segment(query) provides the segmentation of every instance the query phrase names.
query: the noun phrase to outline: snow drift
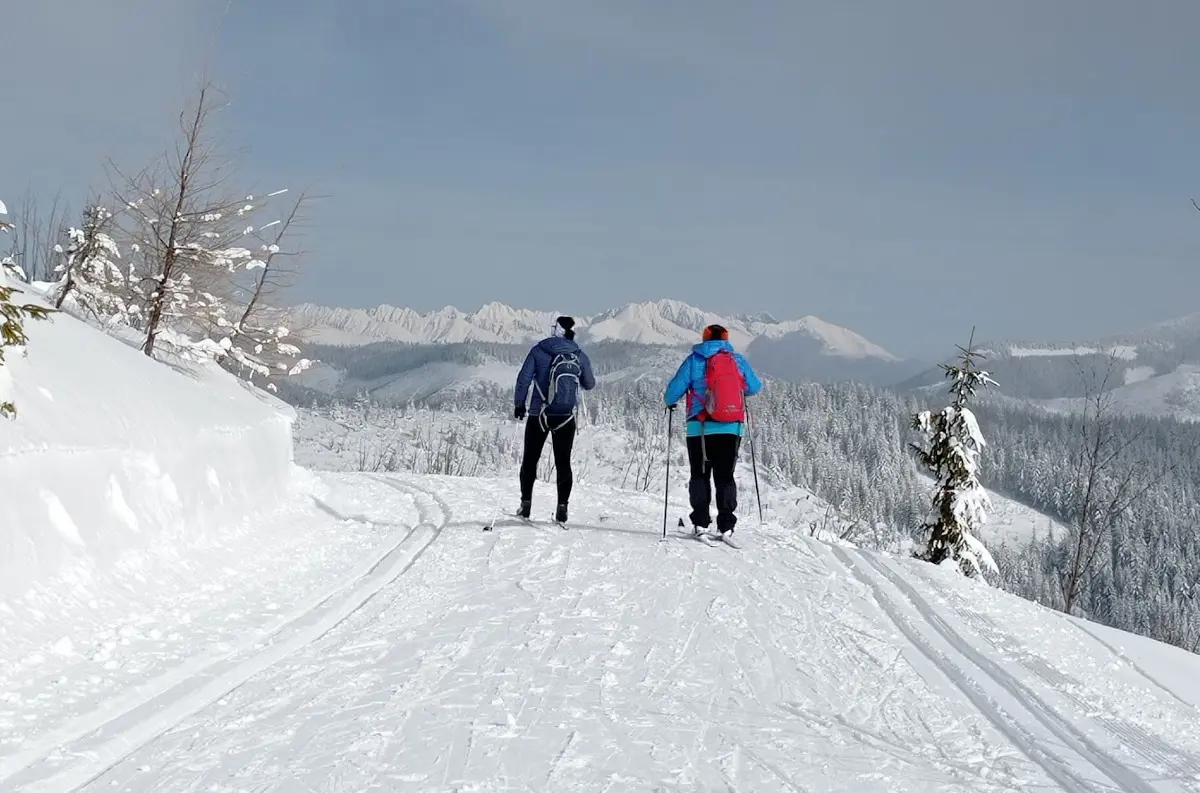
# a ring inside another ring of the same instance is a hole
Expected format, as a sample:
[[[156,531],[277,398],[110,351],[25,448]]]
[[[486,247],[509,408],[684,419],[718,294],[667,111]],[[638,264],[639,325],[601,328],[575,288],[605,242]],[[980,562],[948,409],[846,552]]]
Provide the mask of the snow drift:
[[[159,363],[63,312],[48,321],[27,323],[28,346],[23,354],[13,351],[0,371],[2,388],[17,403],[18,417],[0,427],[0,598],[20,593],[34,583],[61,574],[81,575],[110,564],[128,550],[196,541],[213,528],[277,507],[287,491],[291,470],[291,408],[249,387],[213,366]],[[27,302],[38,302],[38,296],[28,289],[21,297]]]

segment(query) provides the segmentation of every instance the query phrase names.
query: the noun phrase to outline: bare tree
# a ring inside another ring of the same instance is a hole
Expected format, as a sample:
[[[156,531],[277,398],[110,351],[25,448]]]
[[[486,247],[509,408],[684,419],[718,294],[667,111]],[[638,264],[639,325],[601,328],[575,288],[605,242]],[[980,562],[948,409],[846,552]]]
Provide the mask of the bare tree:
[[[296,334],[286,310],[275,301],[282,292],[293,285],[298,269],[295,263],[303,253],[301,249],[284,250],[285,240],[308,223],[302,209],[312,197],[302,192],[283,217],[247,234],[259,243],[259,249],[246,266],[250,282],[245,289],[245,299],[238,315],[228,327],[219,342],[226,352],[220,359],[225,363],[235,365],[239,370],[267,377],[277,373],[296,374],[308,368],[312,362],[304,357],[292,363],[302,352],[294,342]]]
[[[1073,420],[1076,441],[1071,458],[1072,482],[1069,501],[1072,518],[1066,544],[1069,562],[1059,578],[1064,612],[1071,613],[1076,604],[1083,582],[1092,572],[1099,553],[1115,522],[1121,519],[1153,486],[1157,478],[1149,475],[1147,460],[1133,458],[1130,453],[1144,432],[1144,427],[1133,432],[1122,433],[1115,424],[1119,420],[1113,395],[1114,379],[1121,368],[1119,350],[1113,349],[1109,354],[1103,367],[1086,368],[1077,352],[1074,357],[1083,387],[1082,403]]]
[[[132,261],[128,278],[136,286],[133,304],[127,312],[128,324],[144,332],[143,352],[152,358],[164,344],[178,354],[210,358],[243,375],[297,374],[308,366],[307,359],[285,364],[285,359],[300,357],[285,316],[273,300],[296,272],[290,263],[301,251],[285,250],[284,237],[304,224],[302,210],[310,197],[303,194],[283,217],[256,228],[256,218],[284,189],[257,196],[234,190],[231,185],[236,172],[234,162],[225,156],[214,128],[218,91],[207,81],[201,82],[191,104],[179,115],[179,132],[173,148],[141,172],[128,177],[110,164],[110,175],[118,198],[122,246]]]
[[[55,195],[48,210],[43,213],[37,196],[32,189],[28,189],[18,202],[14,202],[15,222],[10,225],[11,236],[7,256],[17,271],[17,276],[24,282],[49,280],[53,271],[54,251],[57,242],[65,231],[68,210],[59,193]]]
[[[179,116],[179,137],[173,150],[136,175],[126,177],[113,165],[114,189],[120,200],[128,251],[139,259],[140,325],[145,334],[143,352],[152,358],[169,320],[185,335],[201,333],[224,316],[233,271],[252,257],[248,250],[231,246],[243,234],[247,215],[257,207],[251,200],[231,190],[228,184],[235,170],[231,162],[223,158],[209,130],[216,91],[207,81],[200,85],[193,104]]]

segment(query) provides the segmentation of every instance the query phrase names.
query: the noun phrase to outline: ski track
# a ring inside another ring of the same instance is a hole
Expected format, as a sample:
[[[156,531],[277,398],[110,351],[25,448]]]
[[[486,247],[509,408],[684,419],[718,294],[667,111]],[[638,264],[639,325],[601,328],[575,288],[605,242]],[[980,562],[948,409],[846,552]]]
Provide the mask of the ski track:
[[[365,573],[253,646],[209,665],[84,731],[80,725],[55,746],[41,745],[0,783],[22,791],[102,790],[213,793],[293,791],[622,791],[976,793],[1198,790],[1156,778],[1058,715],[1026,685],[974,649],[912,588],[871,555],[815,542],[795,533],[749,529],[745,551],[661,539],[652,495],[620,493],[622,518],[612,520],[613,494],[579,494],[570,531],[503,520],[484,532],[499,500],[511,497],[511,483],[443,477],[371,476],[415,500],[418,520]],[[1095,718],[1092,724],[1165,773],[1187,774],[1197,762],[1135,725]],[[1053,669],[1029,666],[1052,687]]]
[[[1180,697],[1177,693],[1171,690],[1153,675],[1115,646],[1084,625],[1072,621],[1073,626],[1091,640],[1098,643],[1114,656],[1130,667],[1137,674],[1149,683],[1158,691],[1172,699],[1189,710],[1196,719],[1200,720],[1200,710],[1193,704]]]
[[[231,692],[256,673],[335,628],[370,601],[380,589],[410,568],[442,531],[449,513],[439,498],[423,489],[380,478],[383,483],[417,499],[420,520],[353,582],[337,588],[263,636],[243,643],[226,655],[197,664],[187,664],[158,679],[115,709],[93,712],[62,727],[11,757],[0,761],[0,782],[23,791],[72,790],[85,785],[189,716]],[[421,503],[421,497],[433,503],[432,507]],[[409,541],[419,533],[424,534],[416,542]]]
[[[830,550],[868,588],[902,633],[984,713],[1069,791],[1117,790],[1145,793],[1200,790],[1200,761],[1132,724],[1100,713],[1090,720],[1110,735],[1106,743],[1131,748],[1141,762],[1153,764],[1153,769],[1135,768],[1092,738],[995,661],[973,648],[910,583],[895,573],[888,564],[872,555],[835,547]],[[1073,682],[1041,662],[1025,659],[1023,666],[1051,690],[1076,704],[1076,713],[1087,713],[1095,707],[1068,692],[1062,684]],[[901,615],[901,600],[889,594],[880,580],[890,583],[919,620]],[[950,654],[932,647],[935,636],[951,650]],[[1152,783],[1146,777],[1164,776]]]

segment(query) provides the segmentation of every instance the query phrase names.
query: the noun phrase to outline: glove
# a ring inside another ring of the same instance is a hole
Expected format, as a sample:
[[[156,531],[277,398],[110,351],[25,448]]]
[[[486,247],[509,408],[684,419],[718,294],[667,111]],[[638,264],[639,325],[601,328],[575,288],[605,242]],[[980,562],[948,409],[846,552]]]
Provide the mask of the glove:
[[[667,405],[667,410],[671,412],[674,412],[677,408],[677,403],[673,403],[669,405]]]
[[[516,404],[514,411],[514,418],[517,420],[523,420],[526,415],[526,406],[523,404]]]

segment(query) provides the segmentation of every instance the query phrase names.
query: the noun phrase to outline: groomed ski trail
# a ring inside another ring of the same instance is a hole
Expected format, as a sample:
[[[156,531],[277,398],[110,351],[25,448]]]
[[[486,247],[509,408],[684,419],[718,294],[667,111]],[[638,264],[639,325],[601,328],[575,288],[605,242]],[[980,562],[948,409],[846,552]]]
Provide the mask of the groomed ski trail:
[[[414,495],[420,514],[393,518],[411,526],[389,553],[326,605],[307,610],[271,640],[188,678],[91,731],[46,749],[0,783],[0,789],[40,791],[414,791],[738,791],[992,792],[1005,791],[1200,791],[1200,782],[1187,778],[1188,759],[1200,756],[1193,711],[1150,685],[1130,688],[1150,702],[1123,709],[1109,699],[1108,718],[1143,739],[1144,756],[1085,730],[1087,704],[1111,688],[1079,688],[1061,697],[1044,690],[1053,675],[1021,677],[1002,648],[1022,645],[1030,617],[1061,619],[1031,606],[1006,623],[1003,608],[991,623],[999,635],[971,647],[961,607],[951,612],[920,593],[934,584],[902,589],[901,563],[807,539],[801,532],[742,523],[745,549],[729,552],[661,538],[661,496],[581,487],[572,501],[572,532],[498,520],[494,531],[479,530],[513,495],[514,482],[388,475],[377,480]],[[1101,647],[1071,625],[1078,649]],[[1026,670],[1046,672],[1057,660],[1047,654]],[[539,482],[534,502],[550,503],[552,488]],[[1163,721],[1154,725],[1142,718],[1151,708]]]
[[[378,592],[409,569],[446,527],[449,509],[435,494],[414,486],[376,477],[383,483],[417,499],[418,521],[361,572],[333,591],[319,595],[264,636],[256,636],[217,658],[200,657],[132,692],[123,702],[109,703],[106,711],[95,711],[64,726],[12,756],[0,759],[0,789],[29,791],[78,789],[197,711],[214,702],[277,661],[332,630],[344,620],[365,606]],[[57,762],[65,755],[74,755],[81,760],[70,764]]]
[[[833,546],[830,550],[869,590],[897,628],[918,651],[1012,741],[1067,791],[1126,791],[1133,793],[1200,790],[1200,758],[1119,718],[1097,712],[1095,703],[1088,703],[1061,684],[1069,679],[1040,663],[1027,664],[1025,676],[1008,670],[1003,658],[993,658],[978,649],[886,561],[876,555]],[[1047,702],[1053,696],[1067,700],[1076,707],[1069,709],[1055,708]],[[1194,710],[1156,682],[1157,691],[1167,693],[1185,712]],[[1029,681],[1044,684],[1044,693],[1039,695]],[[968,623],[979,619],[966,615]]]

